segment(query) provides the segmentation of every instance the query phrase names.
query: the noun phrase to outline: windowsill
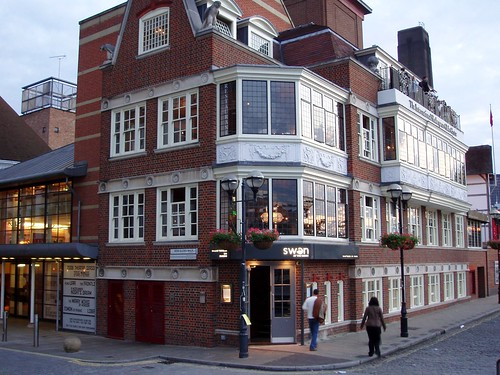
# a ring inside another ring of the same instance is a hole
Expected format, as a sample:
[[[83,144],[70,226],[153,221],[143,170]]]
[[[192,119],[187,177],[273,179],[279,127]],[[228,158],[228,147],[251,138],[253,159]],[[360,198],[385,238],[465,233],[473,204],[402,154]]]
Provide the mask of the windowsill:
[[[166,46],[160,47],[154,50],[149,51],[145,52],[139,53],[136,57],[137,60],[151,56],[162,52],[166,50],[170,50],[172,46],[168,45]]]
[[[359,156],[359,160],[362,161],[366,162],[370,164],[372,164],[376,166],[381,167],[381,163],[377,161],[372,160],[362,156]]]
[[[165,147],[159,148],[155,148],[154,151],[155,154],[159,154],[168,152],[197,147],[200,147],[200,143],[198,141],[196,142],[179,144],[179,145]]]
[[[184,240],[180,239],[160,239],[162,240],[157,240],[153,242],[154,247],[155,246],[170,246],[178,244],[179,245],[193,245],[197,247],[199,246],[199,241],[194,239],[188,239]]]
[[[117,161],[121,160],[134,158],[138,157],[142,157],[147,155],[147,152],[145,151],[141,151],[139,152],[121,155],[116,155],[112,156],[107,160],[111,162],[113,161]]]
[[[116,247],[125,246],[129,247],[136,246],[145,246],[145,242],[143,241],[140,241],[136,242],[108,242],[107,241],[106,246],[111,247]]]

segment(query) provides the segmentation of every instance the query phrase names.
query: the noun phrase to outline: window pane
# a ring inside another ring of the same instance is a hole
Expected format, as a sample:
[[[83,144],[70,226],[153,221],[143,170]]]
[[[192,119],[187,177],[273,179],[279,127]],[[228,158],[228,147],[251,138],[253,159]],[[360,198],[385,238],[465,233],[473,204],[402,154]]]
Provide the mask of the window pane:
[[[295,101],[295,84],[292,82],[271,82],[271,118],[272,134],[283,135],[296,135],[296,124],[295,120],[296,116]]]
[[[243,80],[242,107],[243,129],[243,134],[268,134],[268,129],[267,124],[268,120],[267,99],[267,81],[251,81]]]

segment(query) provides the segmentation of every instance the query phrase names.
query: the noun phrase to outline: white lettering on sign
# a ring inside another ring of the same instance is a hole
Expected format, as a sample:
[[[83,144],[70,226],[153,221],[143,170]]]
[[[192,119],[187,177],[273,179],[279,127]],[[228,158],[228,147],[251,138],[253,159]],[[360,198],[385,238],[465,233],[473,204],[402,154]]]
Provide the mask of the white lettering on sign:
[[[309,258],[310,252],[310,251],[308,247],[284,247],[283,250],[283,255],[286,256],[290,256],[293,258]]]
[[[95,279],[96,275],[96,267],[95,263],[70,263],[65,265],[64,270],[64,278],[83,279]]]

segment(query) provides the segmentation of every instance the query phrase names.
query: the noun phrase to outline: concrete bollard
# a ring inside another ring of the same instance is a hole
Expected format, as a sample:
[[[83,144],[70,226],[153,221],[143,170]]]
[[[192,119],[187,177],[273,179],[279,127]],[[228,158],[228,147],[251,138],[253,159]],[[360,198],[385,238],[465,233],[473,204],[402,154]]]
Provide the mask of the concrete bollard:
[[[78,337],[74,336],[69,336],[71,337],[67,337],[64,341],[64,351],[68,353],[72,353],[77,352],[80,350],[81,346],[81,341]]]

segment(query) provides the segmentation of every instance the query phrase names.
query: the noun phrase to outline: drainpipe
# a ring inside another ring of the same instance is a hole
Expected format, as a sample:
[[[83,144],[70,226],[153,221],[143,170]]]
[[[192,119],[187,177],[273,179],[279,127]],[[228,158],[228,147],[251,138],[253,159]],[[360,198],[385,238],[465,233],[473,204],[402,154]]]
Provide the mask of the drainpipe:
[[[66,185],[69,189],[73,196],[76,197],[77,201],[77,241],[75,242],[80,242],[80,236],[81,216],[81,200],[79,196],[72,186],[73,185],[69,184],[69,180],[66,176]]]
[[[5,311],[5,260],[2,261],[1,272],[1,278],[0,285],[1,283],[0,294],[0,309],[1,307],[0,316],[0,320],[1,320],[3,316],[3,312]]]
[[[30,290],[31,288],[30,297],[30,324],[34,324],[35,310],[35,289],[36,291],[35,284],[36,276],[35,274],[36,270],[35,263],[34,259],[31,263],[31,273]]]

